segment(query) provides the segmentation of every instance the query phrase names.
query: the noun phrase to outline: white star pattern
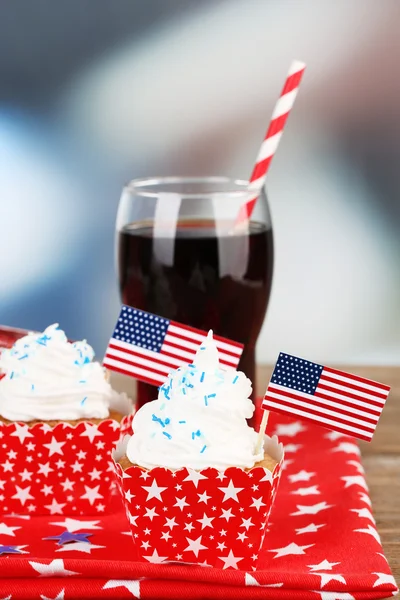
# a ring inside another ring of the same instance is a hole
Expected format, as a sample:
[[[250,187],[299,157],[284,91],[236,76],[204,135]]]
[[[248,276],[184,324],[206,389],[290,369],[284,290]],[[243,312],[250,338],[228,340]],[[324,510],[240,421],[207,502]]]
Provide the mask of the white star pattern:
[[[170,518],[166,518],[166,523],[163,525],[169,527],[172,531],[173,527],[179,526],[178,525],[176,522],[176,520],[174,516],[173,518],[169,519]]]
[[[76,551],[85,553],[90,554],[93,549],[104,548],[106,546],[98,545],[86,542],[71,542],[63,545],[55,551],[57,552],[63,552]]]
[[[195,487],[197,488],[200,480],[204,480],[208,478],[198,471],[192,470],[193,469],[188,469],[188,476],[182,481],[192,481]]]
[[[247,532],[251,526],[255,526],[254,525],[251,518],[247,519],[243,519],[242,517],[242,522],[240,526],[240,527],[244,527]]]
[[[368,534],[375,538],[375,539],[379,544],[381,543],[380,538],[380,537],[376,528],[369,524],[368,524],[367,528],[357,529],[353,530],[356,532],[359,532],[363,533]]]
[[[276,554],[274,557],[275,559],[283,556],[292,555],[298,555],[305,554],[305,550],[315,545],[316,544],[311,544],[303,546],[300,546],[293,542],[282,548],[273,549],[267,550],[270,552],[275,552]]]
[[[44,464],[39,464],[39,469],[38,473],[47,476],[49,475],[49,473],[54,471],[55,470],[50,467],[50,463],[49,462]]]
[[[301,488],[296,489],[298,490],[294,490],[290,493],[297,495],[305,496],[310,495],[320,495],[317,484],[313,486],[312,486]]]
[[[344,487],[345,489],[353,485],[357,485],[364,488],[367,492],[368,491],[368,487],[363,476],[361,475],[357,475],[353,476],[344,476],[340,478],[344,481],[345,481],[345,485]]]
[[[153,555],[143,556],[143,558],[144,558],[149,562],[157,564],[163,563],[167,558],[168,557],[160,556],[159,557],[157,550],[154,550],[152,554]]]
[[[162,501],[161,494],[168,488],[166,487],[162,487],[158,486],[158,485],[155,479],[154,479],[151,485],[152,486],[142,486],[144,490],[148,492],[148,495],[146,501],[150,500],[153,498],[158,499],[156,500]]]
[[[222,509],[222,513],[220,518],[225,518],[228,523],[230,519],[234,517],[234,515],[231,508],[230,508],[227,510]]]
[[[49,452],[49,457],[53,456],[54,454],[58,454],[63,455],[63,451],[62,448],[65,444],[67,442],[59,442],[54,438],[56,437],[52,436],[51,442],[46,444],[43,444],[44,447],[48,448]]]
[[[223,496],[222,502],[224,502],[230,499],[235,500],[233,501],[239,502],[238,495],[244,488],[235,488],[233,484],[232,480],[230,480],[227,487],[222,487],[218,488],[220,491],[224,493],[224,498]]]
[[[292,516],[307,514],[313,514],[313,515],[317,514],[323,510],[325,510],[332,507],[334,505],[328,505],[325,500],[323,502],[313,505],[306,506],[302,505],[297,505],[296,508],[299,509],[295,512],[290,514]]]
[[[341,437],[346,437],[346,434],[336,431],[331,431],[326,434],[325,435],[324,437],[332,441],[335,441]]]
[[[354,596],[346,592],[336,592],[326,591],[323,591],[319,592],[315,592],[320,594],[321,598],[321,600],[355,600]]]
[[[297,473],[288,476],[289,479],[291,483],[293,483],[303,481],[309,481],[311,477],[315,476],[315,472],[308,472],[304,470],[302,470]]]
[[[389,574],[375,572],[371,574],[374,575],[378,576],[378,578],[373,585],[373,587],[377,587],[381,585],[385,585],[389,584],[395,586],[397,585],[395,580],[393,576]]]
[[[324,559],[321,563],[314,565],[308,565],[311,571],[332,570],[333,567],[340,564],[340,562],[329,562],[328,560]]]
[[[207,547],[201,544],[202,536],[199,536],[196,540],[192,540],[192,539],[186,537],[186,539],[189,545],[184,549],[185,552],[190,551],[194,553],[197,559],[198,555],[199,557],[199,553],[202,549],[203,550],[209,549]]]
[[[113,589],[121,587],[127,588],[125,589],[130,592],[134,598],[140,599],[140,580],[110,580],[103,585],[103,589]]]
[[[317,525],[313,523],[309,524],[309,525],[302,528],[299,528],[294,531],[296,531],[296,535],[308,533],[315,533],[321,528],[325,526],[325,524],[319,524]]]
[[[203,494],[198,494],[198,502],[204,502],[206,505],[208,502],[208,501],[211,497],[210,495],[209,497],[205,491]]]
[[[206,517],[208,516],[204,513],[202,518],[196,520],[202,525],[201,529],[203,529],[206,527],[213,527],[212,522],[214,519],[214,517]]]
[[[219,557],[224,563],[223,569],[231,568],[238,569],[237,563],[241,561],[244,557],[235,557],[231,549],[227,557]]]
[[[15,487],[16,489],[16,493],[11,497],[17,499],[21,502],[22,507],[23,506],[24,506],[26,501],[29,500],[34,499],[34,498],[30,493],[31,486],[25,487],[27,488],[22,488],[17,485]]]
[[[176,503],[177,504],[173,505],[179,507],[182,512],[184,508],[185,507],[190,505],[186,502],[186,497],[180,498],[176,497]]]
[[[320,586],[322,588],[326,585],[331,581],[338,581],[346,585],[346,581],[344,577],[341,575],[330,573],[332,574],[322,573],[313,573],[317,576],[321,577]]]
[[[102,494],[99,493],[99,485],[95,487],[91,488],[90,487],[85,485],[84,488],[85,488],[85,492],[86,493],[81,496],[82,499],[86,499],[89,501],[90,505],[93,505],[97,499],[99,499],[103,498]]]
[[[46,505],[45,508],[49,510],[51,515],[56,514],[62,514],[64,506],[66,505],[65,503],[61,504],[56,501],[54,497],[50,505]]]
[[[357,509],[350,509],[351,512],[353,512],[357,513],[360,518],[367,518],[375,524],[375,520],[371,512],[366,508],[359,509],[355,508]]]
[[[15,431],[10,435],[13,436],[18,437],[19,441],[23,444],[26,438],[29,437],[33,437],[33,434],[29,432],[29,430],[28,425],[21,425],[17,423],[15,423]]]
[[[297,421],[290,424],[279,424],[276,428],[274,434],[279,437],[283,436],[294,437],[299,433],[304,431],[307,429],[301,422]]]
[[[59,522],[53,522],[50,524],[59,526],[67,530],[68,532],[73,533],[77,532],[81,530],[100,530],[103,528],[97,524],[101,523],[99,520],[91,521],[79,520],[71,518],[66,518],[65,521]]]
[[[355,454],[359,457],[361,453],[359,447],[353,442],[341,442],[337,447],[333,448],[332,452],[343,452],[349,454]]]
[[[15,535],[14,531],[15,531],[22,528],[18,526],[10,527],[8,526],[4,523],[0,523],[0,535],[5,535],[15,537]]]
[[[262,497],[261,497],[257,499],[252,497],[252,503],[250,506],[255,508],[259,511],[260,510],[262,506],[266,506],[266,504],[262,502]]]
[[[144,515],[144,517],[147,517],[152,521],[155,516],[159,516],[155,509],[156,508],[145,508],[146,512]]]
[[[29,561],[29,563],[34,570],[38,573],[40,577],[53,577],[55,576],[60,577],[76,575],[80,575],[80,573],[73,571],[65,569],[63,559],[56,559],[47,564],[40,563],[33,561]]]
[[[102,436],[103,434],[98,428],[97,426],[89,423],[84,423],[85,427],[85,431],[81,433],[81,437],[87,436],[92,444],[94,440],[97,436]]]
[[[65,589],[63,589],[53,598],[48,597],[41,594],[40,596],[41,600],[64,600],[65,596]],[[11,599],[11,596],[10,597]]]

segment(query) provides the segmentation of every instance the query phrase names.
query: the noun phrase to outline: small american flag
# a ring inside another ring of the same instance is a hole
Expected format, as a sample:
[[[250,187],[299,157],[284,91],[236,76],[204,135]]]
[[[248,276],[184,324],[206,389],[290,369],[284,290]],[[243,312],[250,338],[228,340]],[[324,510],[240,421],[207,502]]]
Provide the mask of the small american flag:
[[[317,364],[288,354],[280,353],[270,382],[263,400],[263,408],[269,410],[297,416],[317,423],[328,428],[369,441],[371,440],[388,395],[390,390],[389,386],[361,377]]]
[[[138,309],[126,306],[122,306],[121,312],[111,339],[108,346],[103,363],[104,367],[130,376],[153,385],[159,385],[164,383],[171,369],[175,369],[184,364],[191,363],[194,358],[199,346],[206,336],[207,332],[184,325]],[[219,354],[219,361],[222,366],[233,369],[237,368],[243,349],[242,344],[214,335]]]

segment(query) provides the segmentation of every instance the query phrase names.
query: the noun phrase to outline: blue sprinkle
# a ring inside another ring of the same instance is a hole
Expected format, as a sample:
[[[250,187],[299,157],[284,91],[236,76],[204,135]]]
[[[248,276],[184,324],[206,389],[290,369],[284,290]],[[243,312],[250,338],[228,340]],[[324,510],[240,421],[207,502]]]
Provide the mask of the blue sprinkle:
[[[200,382],[203,382],[204,381],[205,373],[206,372],[202,372],[201,379],[200,377]]]
[[[165,425],[163,421],[158,417],[154,414],[152,416],[152,420],[161,424],[162,427],[165,427]]]
[[[34,391],[35,387],[33,383],[31,386],[32,391]]]
[[[179,424],[184,424],[187,422],[185,420],[181,420],[180,422],[179,420]]]
[[[87,399],[87,397],[84,397],[80,404],[82,405],[80,406],[83,406]]]
[[[166,418],[165,421],[165,425],[168,425],[170,423],[170,419],[168,418]]]
[[[192,388],[195,386],[192,384],[188,383],[187,382],[186,387]]]
[[[237,374],[232,383],[235,384],[239,377]]]
[[[199,430],[198,429],[195,433],[196,436],[199,437],[201,436],[201,431]]]
[[[209,394],[208,397],[209,398],[211,398],[216,397],[216,393],[211,393],[213,394]]]
[[[165,435],[168,439],[171,439],[172,437],[169,433],[165,432],[162,432],[164,436]]]
[[[78,382],[82,384],[86,383],[86,380],[83,379]]]
[[[195,438],[195,432],[192,432],[192,440],[196,439]]]
[[[208,406],[208,402],[207,397],[205,394],[204,399],[205,405]]]
[[[13,379],[14,375],[14,374],[13,370],[10,374],[10,379]]]
[[[204,350],[207,348],[205,346],[201,346],[200,349],[200,350]]]
[[[187,366],[191,367],[195,367],[195,365],[194,364],[190,364]]]
[[[183,391],[182,389],[184,395],[186,395],[186,391],[183,387]]]
[[[164,403],[160,406],[160,410],[164,410],[165,406],[165,403]]]
[[[201,453],[203,453],[205,451],[206,447],[206,445],[204,445],[200,452]]]
[[[18,360],[22,360],[23,359],[28,358],[28,354],[24,354],[24,355],[18,358]]]

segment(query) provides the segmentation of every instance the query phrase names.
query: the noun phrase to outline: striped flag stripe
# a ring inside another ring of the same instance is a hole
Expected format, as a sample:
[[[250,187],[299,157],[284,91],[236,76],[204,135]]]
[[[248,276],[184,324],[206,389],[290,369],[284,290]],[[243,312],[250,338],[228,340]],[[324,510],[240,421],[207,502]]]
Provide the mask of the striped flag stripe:
[[[119,340],[112,339],[107,350],[108,353],[109,348],[123,351],[124,354],[135,356],[142,356],[145,358],[149,358],[150,360],[163,365],[170,365],[172,368],[182,366],[182,358],[177,358],[172,355],[168,356],[168,360],[164,360],[160,357],[164,356],[165,353],[161,354],[156,352],[135,346],[123,341]]]
[[[106,358],[121,359],[121,361],[132,364],[136,364],[144,367],[148,367],[152,371],[153,364],[157,371],[165,373],[164,377],[172,370],[172,366],[166,362],[156,359],[151,358],[147,358],[135,352],[129,353],[121,351],[117,349],[113,349],[109,347],[106,354]]]
[[[204,335],[201,339],[199,343],[184,337],[179,335],[167,333],[164,343],[168,343],[173,346],[177,348],[181,348],[185,350],[189,349],[197,352],[200,342],[204,340]],[[218,349],[219,355],[224,357],[228,361],[232,357],[235,361],[241,353],[231,352],[222,348],[218,347],[218,344],[216,344]]]
[[[382,408],[385,404],[381,400],[375,397],[371,398],[367,395],[356,394],[354,393],[339,389],[338,386],[332,386],[319,382],[317,390],[323,390],[327,393],[337,394],[340,398],[342,396],[350,398],[357,401],[357,402],[362,401],[366,402],[378,408]]]
[[[290,410],[285,409],[281,404],[272,402],[268,402],[276,411],[291,415],[295,414],[303,418],[307,418],[315,423],[316,419],[312,419],[309,417],[310,411],[305,411],[301,410],[296,407],[290,408]],[[372,433],[368,434],[365,430],[352,426],[348,425],[343,425],[342,428],[348,435],[357,434],[357,437],[362,437],[362,439],[371,440],[372,438]],[[328,419],[322,416],[318,416],[317,423],[324,424],[329,427],[330,426],[337,431],[336,420]]]
[[[347,416],[342,412],[330,409],[326,407],[319,407],[314,403],[305,401],[299,397],[292,399],[287,398],[278,393],[273,392],[269,392],[268,397],[268,401],[269,403],[271,398],[278,403],[285,407],[300,407],[307,409],[307,413],[315,415],[319,418],[321,414],[328,416],[340,423],[348,425],[355,425],[366,431],[374,431],[377,422],[368,423],[365,419],[361,419],[351,416]]]
[[[158,376],[154,376],[149,377],[148,375],[142,374],[136,372],[132,369],[123,369],[119,366],[119,362],[114,362],[113,360],[113,364],[104,364],[105,367],[110,369],[114,371],[130,377],[135,377],[146,383],[153,385],[162,385],[164,382],[166,378],[162,379]]]
[[[324,372],[328,372],[332,376],[336,376],[341,379],[343,378],[350,379],[357,381],[364,384],[364,382],[375,388],[388,392],[390,391],[390,386],[371,380],[366,379],[360,376],[344,373],[336,369],[329,367],[324,367]]]
[[[267,391],[266,398],[269,398],[269,393],[273,391],[289,398],[295,399],[300,398],[324,408],[325,407],[337,408],[346,413],[352,415],[353,413],[366,418],[372,422],[376,423],[379,419],[381,412],[373,413],[369,411],[360,410],[357,405],[340,402],[336,402],[331,398],[321,398],[322,402],[315,399],[316,394],[312,395],[296,391],[289,391],[288,388],[282,387],[276,384],[270,384]],[[317,398],[320,398],[319,394]]]
[[[362,396],[371,398],[372,399],[385,399],[387,395],[381,391],[375,391],[370,389],[366,386],[365,388],[351,383],[346,381],[340,381],[332,377],[327,376],[322,372],[320,380],[333,384],[338,389],[346,391],[351,390]]]
[[[129,360],[121,360],[120,358],[116,360],[112,358],[107,358],[104,362],[104,367],[114,370],[122,363],[124,364],[124,373],[131,375],[140,376],[140,378],[145,377],[150,381],[154,382],[156,379],[161,385],[166,379],[165,373],[160,372],[153,369],[149,370],[133,364],[129,364]]]
[[[332,393],[331,394],[327,394],[316,391],[314,396],[322,399],[330,401],[335,400],[339,400],[341,405],[352,409],[358,409],[362,408],[364,413],[370,415],[380,417],[382,411],[382,407],[373,407],[366,403],[357,401],[357,403],[347,401],[342,398],[341,395]]]
[[[169,331],[176,333],[182,333],[182,335],[186,335],[189,337],[193,337],[193,339],[199,343],[203,341],[206,333],[195,328],[191,327],[187,325],[182,325],[170,320]],[[225,339],[213,333],[213,338],[216,343],[217,347],[221,347],[223,349],[232,350],[232,348],[237,348],[237,353],[240,355],[244,346],[238,342],[232,341],[230,339],[228,344]]]

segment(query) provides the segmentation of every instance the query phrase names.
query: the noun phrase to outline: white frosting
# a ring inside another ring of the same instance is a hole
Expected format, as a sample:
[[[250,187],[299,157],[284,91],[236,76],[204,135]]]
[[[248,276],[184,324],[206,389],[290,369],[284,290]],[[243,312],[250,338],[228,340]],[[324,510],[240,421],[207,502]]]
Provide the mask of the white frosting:
[[[127,446],[127,456],[131,462],[146,468],[162,466],[174,469],[185,467],[196,469],[211,467],[222,469],[232,466],[251,468],[255,463],[263,458],[263,452],[255,454],[257,435],[253,428],[249,427],[246,420],[252,416],[255,407],[249,397],[252,390],[251,383],[244,373],[220,368],[217,348],[210,332],[199,349],[193,364],[182,367],[170,374],[165,384],[160,388],[158,398],[140,408],[133,420],[134,435],[130,439]]]
[[[73,420],[85,418],[105,418],[109,416],[109,408],[119,396],[105,379],[105,371],[99,363],[92,362],[94,355],[93,348],[84,341],[73,343],[69,343],[65,334],[56,324],[50,326],[41,334],[30,334],[18,340],[10,350],[4,350],[0,357],[0,369],[5,375],[0,381],[0,416],[12,421],[49,420]]]

